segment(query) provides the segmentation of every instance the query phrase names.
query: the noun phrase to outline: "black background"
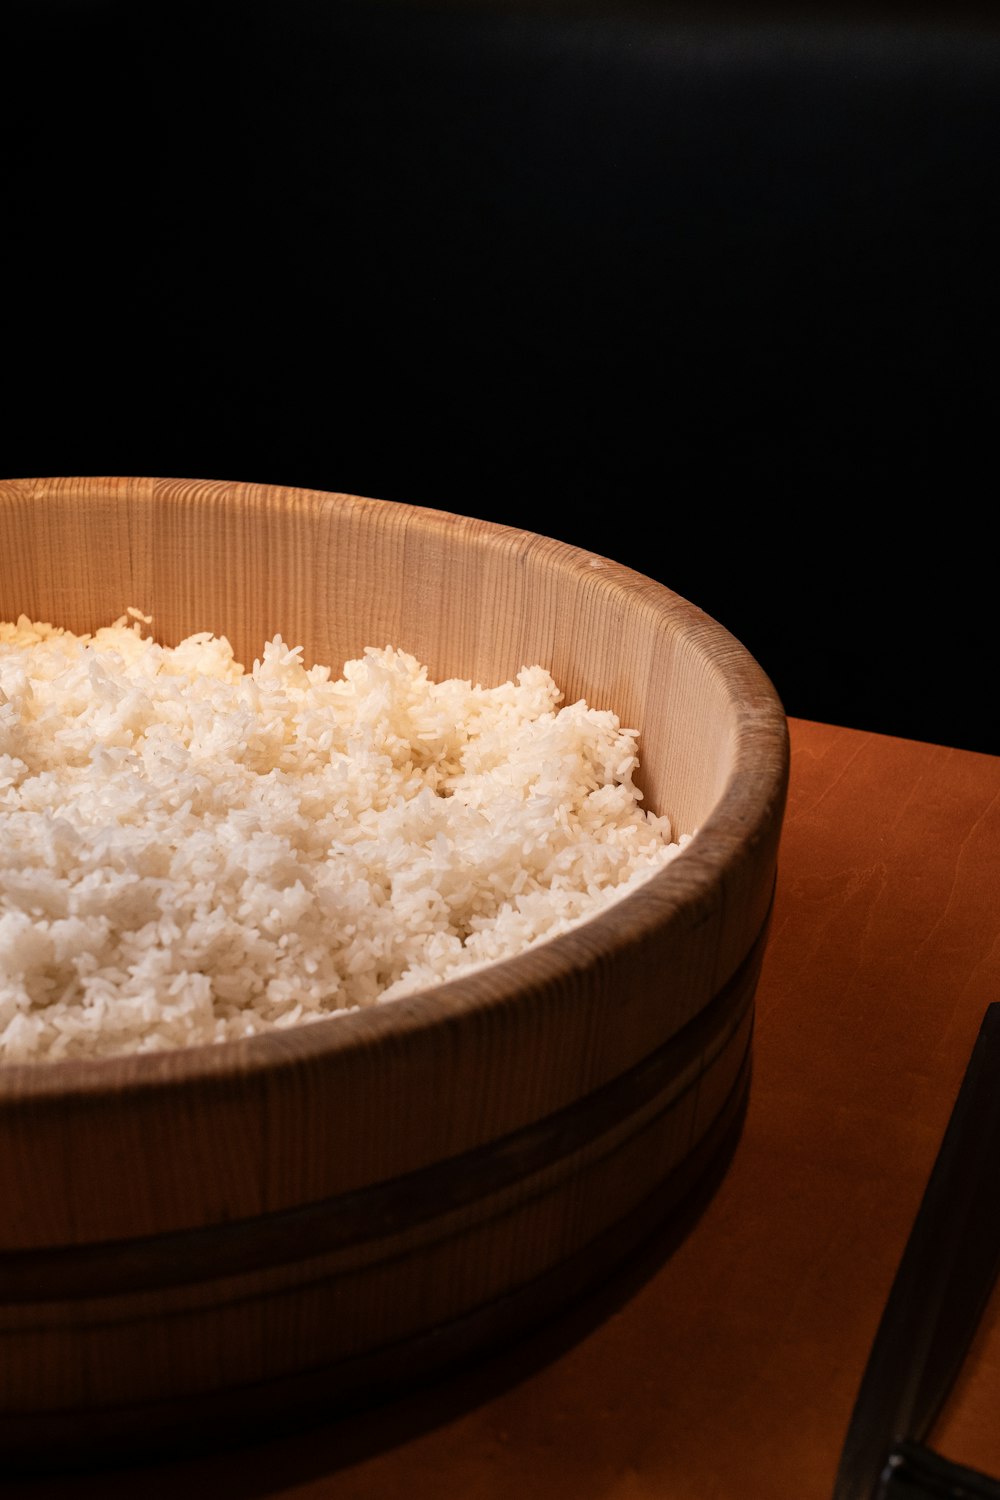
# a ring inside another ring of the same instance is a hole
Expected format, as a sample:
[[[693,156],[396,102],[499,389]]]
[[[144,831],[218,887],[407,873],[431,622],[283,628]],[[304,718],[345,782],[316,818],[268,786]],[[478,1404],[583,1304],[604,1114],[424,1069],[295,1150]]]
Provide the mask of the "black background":
[[[333,0],[131,6],[95,0],[33,0],[2,12],[3,93],[4,475],[148,474],[295,484],[439,507],[552,535],[638,568],[703,606],[755,653],[793,715],[1000,755],[996,686],[996,398],[1000,159],[1000,26],[962,7],[779,9]]]

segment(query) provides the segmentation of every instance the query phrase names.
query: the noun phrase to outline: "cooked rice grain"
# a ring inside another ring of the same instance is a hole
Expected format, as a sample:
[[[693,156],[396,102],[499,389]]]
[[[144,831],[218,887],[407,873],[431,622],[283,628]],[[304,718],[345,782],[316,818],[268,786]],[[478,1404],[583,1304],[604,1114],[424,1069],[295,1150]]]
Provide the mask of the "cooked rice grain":
[[[249,672],[236,661],[228,640],[202,631],[169,648],[147,634],[152,621],[134,608],[88,637],[22,617],[0,625],[0,1061],[23,1062],[148,1051],[221,1041],[298,1025],[394,998],[518,953],[594,915],[676,856],[690,839],[639,806],[637,736],[610,711],[569,704],[542,666],[523,667],[514,680],[489,689],[456,679],[435,683],[415,657],[388,645],[347,662],[339,679],[275,635]]]

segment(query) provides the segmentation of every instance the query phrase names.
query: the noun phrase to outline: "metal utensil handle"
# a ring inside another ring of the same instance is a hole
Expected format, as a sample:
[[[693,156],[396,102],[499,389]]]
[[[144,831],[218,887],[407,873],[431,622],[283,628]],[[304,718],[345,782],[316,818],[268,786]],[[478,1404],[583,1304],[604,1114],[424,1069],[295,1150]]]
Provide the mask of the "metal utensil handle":
[[[919,1444],[904,1441],[894,1445],[884,1470],[875,1500],[1000,1500],[1000,1481],[944,1458]]]
[[[1000,1002],[988,1006],[949,1121],[880,1320],[847,1431],[832,1500],[876,1500],[876,1491],[894,1445],[903,1453],[907,1441],[918,1446],[924,1441],[957,1375],[1000,1270],[1000,1192],[997,1187],[1000,1158]]]

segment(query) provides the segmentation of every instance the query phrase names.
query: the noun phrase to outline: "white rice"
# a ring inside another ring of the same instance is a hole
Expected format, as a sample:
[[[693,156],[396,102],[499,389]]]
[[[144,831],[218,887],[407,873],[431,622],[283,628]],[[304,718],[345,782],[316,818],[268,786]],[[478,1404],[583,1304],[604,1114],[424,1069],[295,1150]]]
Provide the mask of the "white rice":
[[[220,1042],[384,1002],[521,952],[588,919],[674,858],[691,838],[639,806],[637,731],[622,727],[614,713],[569,703],[542,666],[523,667],[514,680],[487,689],[458,679],[434,683],[416,658],[389,645],[346,663],[339,680],[275,636],[247,672],[224,637],[196,633],[171,649],[150,637],[151,619],[132,609],[89,637],[22,617],[0,625],[0,1062],[89,1057]]]

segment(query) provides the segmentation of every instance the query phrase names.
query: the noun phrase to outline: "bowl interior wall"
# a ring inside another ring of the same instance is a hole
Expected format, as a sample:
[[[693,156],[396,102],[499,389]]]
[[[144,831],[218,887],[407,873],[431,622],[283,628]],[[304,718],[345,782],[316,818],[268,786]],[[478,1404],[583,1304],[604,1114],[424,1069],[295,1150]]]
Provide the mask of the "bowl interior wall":
[[[364,498],[258,485],[171,480],[96,479],[7,482],[0,494],[0,620],[24,614],[79,632],[92,631],[134,605],[152,618],[152,632],[167,644],[204,629],[228,637],[238,659],[248,667],[274,634],[335,671],[369,647],[396,646],[417,656],[435,679],[456,676],[489,686],[512,679],[522,666],[541,664],[549,668],[569,703],[583,697],[592,708],[612,708],[625,726],[640,729],[640,777],[647,806],[672,818],[676,832],[691,832],[707,818],[731,772],[735,722],[729,687],[718,667],[718,626],[689,602],[601,557],[534,534],[435,511]]]

